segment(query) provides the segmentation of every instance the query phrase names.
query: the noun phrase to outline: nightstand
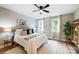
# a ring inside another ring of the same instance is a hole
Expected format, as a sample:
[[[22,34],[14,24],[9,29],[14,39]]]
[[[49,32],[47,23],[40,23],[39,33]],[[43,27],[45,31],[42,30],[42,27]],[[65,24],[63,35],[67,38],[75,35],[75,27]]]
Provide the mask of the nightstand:
[[[9,40],[4,40],[4,47],[7,47],[11,41]]]

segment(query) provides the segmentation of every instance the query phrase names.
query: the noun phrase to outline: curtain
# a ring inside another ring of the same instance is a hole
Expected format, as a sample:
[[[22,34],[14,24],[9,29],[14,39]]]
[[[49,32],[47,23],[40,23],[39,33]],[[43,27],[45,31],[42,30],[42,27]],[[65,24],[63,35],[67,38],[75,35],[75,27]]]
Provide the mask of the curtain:
[[[58,15],[57,17],[53,17],[51,20],[51,37],[54,39],[59,39],[60,37],[60,17]]]

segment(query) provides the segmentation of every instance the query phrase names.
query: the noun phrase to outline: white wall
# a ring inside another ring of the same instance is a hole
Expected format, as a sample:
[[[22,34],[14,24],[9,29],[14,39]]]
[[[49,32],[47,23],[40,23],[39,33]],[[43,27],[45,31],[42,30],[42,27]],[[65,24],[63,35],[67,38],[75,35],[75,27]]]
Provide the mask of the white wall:
[[[18,13],[14,12],[4,8],[0,8],[0,26],[5,25],[3,24],[5,20],[6,22],[6,26],[7,24],[7,23],[13,26],[17,25],[16,24],[16,20],[18,19],[22,19],[26,20],[28,26],[35,27],[35,19],[32,18]]]
[[[79,9],[77,9],[74,13],[74,20],[77,19],[79,19]]]
[[[67,20],[72,20],[73,22],[74,17],[73,13],[68,13],[70,14],[66,14],[60,15],[60,32],[59,37],[60,35],[59,39],[61,39],[65,40],[65,36],[63,30],[64,30],[64,26],[65,22],[69,21]],[[51,33],[52,35],[51,30],[51,19],[54,17],[52,16],[53,17],[48,17],[43,20],[45,20],[45,24],[44,29],[45,29],[44,33],[49,37],[52,37]],[[59,36],[55,35],[55,38]]]
[[[64,40],[65,40],[65,36],[63,31],[64,29],[64,24],[69,20],[73,21],[74,17],[74,14],[72,13],[68,14],[65,14],[60,16],[61,19],[60,20],[61,24],[60,22],[60,38]]]
[[[7,26],[12,27],[14,27],[16,24],[16,20],[18,19],[22,19],[26,20],[26,22],[29,27],[33,27],[35,30],[36,26],[35,19],[32,18],[21,14],[19,13],[14,12],[4,8],[0,7],[0,27],[9,27]],[[0,39],[0,44],[2,42]]]

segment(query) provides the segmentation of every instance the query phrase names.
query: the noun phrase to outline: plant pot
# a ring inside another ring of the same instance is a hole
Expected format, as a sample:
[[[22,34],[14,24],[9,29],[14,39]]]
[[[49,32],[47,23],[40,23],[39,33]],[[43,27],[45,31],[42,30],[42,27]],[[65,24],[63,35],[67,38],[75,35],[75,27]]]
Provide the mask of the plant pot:
[[[71,44],[72,43],[71,39],[67,38],[66,37],[66,42],[67,44]]]

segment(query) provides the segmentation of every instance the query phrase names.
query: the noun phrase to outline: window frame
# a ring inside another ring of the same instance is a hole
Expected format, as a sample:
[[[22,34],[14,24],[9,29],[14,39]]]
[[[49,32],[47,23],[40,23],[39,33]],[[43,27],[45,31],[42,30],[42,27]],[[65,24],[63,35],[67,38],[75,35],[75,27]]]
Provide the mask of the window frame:
[[[57,32],[55,33],[60,32],[60,16],[54,16],[56,17],[52,17],[51,20],[51,33],[55,32]],[[53,31],[53,30],[52,27],[53,29],[52,25],[53,27],[52,23],[54,20],[52,19],[57,18],[58,18],[58,30],[57,31]]]
[[[36,32],[44,33],[45,27],[45,20],[44,19],[38,19],[36,22]],[[38,31],[38,22],[40,21],[43,20],[44,24],[43,25],[44,29],[43,27],[43,31]]]

